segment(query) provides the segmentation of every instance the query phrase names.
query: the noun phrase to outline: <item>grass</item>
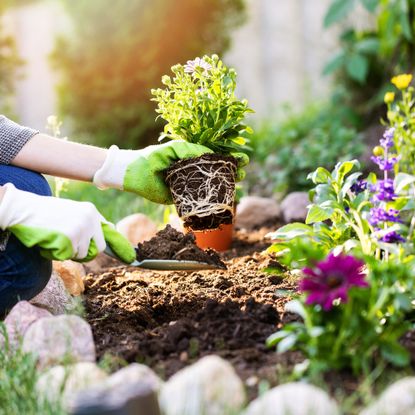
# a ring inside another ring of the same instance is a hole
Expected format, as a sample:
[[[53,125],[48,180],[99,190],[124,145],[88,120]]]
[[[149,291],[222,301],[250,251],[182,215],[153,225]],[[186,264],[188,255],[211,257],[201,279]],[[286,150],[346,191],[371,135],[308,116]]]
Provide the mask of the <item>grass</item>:
[[[0,415],[15,415],[19,414],[30,415],[65,415],[66,413],[59,402],[51,403],[46,400],[39,397],[35,387],[39,374],[36,368],[36,359],[32,354],[24,353],[20,346],[16,351],[11,351],[6,340],[6,344],[0,348]],[[4,325],[0,321],[0,332],[3,336],[6,334]]]

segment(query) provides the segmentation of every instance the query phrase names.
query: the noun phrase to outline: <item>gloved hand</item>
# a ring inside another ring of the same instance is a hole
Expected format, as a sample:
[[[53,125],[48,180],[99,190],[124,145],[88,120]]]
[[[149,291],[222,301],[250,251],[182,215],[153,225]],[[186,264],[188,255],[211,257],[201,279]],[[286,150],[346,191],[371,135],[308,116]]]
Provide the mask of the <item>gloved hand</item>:
[[[27,247],[39,246],[41,255],[49,259],[59,260],[74,259],[80,261],[88,261],[94,258],[97,254],[105,249],[107,243],[120,259],[127,263],[131,263],[136,257],[134,249],[127,240],[119,233],[114,228],[98,211],[94,205],[88,202],[79,202],[47,196],[41,196],[28,192],[16,189],[12,183],[4,186],[6,190],[0,205],[0,229],[10,231]]]
[[[200,156],[206,153],[213,153],[210,149],[201,145],[176,140],[159,145],[155,145],[149,146],[141,150],[121,150],[115,145],[111,146],[106,159],[103,165],[94,175],[93,182],[96,186],[102,189],[109,188],[115,188],[135,193],[154,202],[164,204],[169,204],[173,203],[170,191],[166,185],[164,179],[164,171],[172,164],[178,160]],[[247,156],[243,155],[235,155],[240,163],[239,167],[243,165],[247,164]],[[243,176],[243,172],[240,168],[237,176]]]

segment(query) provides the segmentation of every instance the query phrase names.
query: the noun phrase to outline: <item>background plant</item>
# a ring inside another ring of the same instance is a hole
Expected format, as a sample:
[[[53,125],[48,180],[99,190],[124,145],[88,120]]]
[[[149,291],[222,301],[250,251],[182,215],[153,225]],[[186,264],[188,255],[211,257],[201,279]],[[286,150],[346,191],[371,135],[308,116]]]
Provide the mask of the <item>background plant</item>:
[[[71,119],[73,132],[97,144],[108,145],[117,142],[123,146],[143,146],[153,141],[162,127],[154,122],[154,105],[150,100],[150,88],[158,87],[162,75],[175,63],[186,61],[189,57],[213,52],[222,53],[229,47],[231,30],[244,21],[244,0],[214,0],[207,2],[188,0],[173,2],[169,0],[157,0],[150,2],[143,0],[90,0],[85,2],[61,0],[73,24],[72,33],[58,40],[52,58],[61,78],[59,89],[59,103],[61,115]]]
[[[161,81],[166,87],[152,90],[153,100],[157,102],[159,117],[167,122],[160,138],[179,139],[203,145],[220,154],[228,154],[242,151],[246,149],[243,134],[252,132],[251,128],[246,126],[243,122],[247,114],[253,111],[249,108],[246,100],[240,100],[235,97],[236,81],[236,74],[235,70],[224,65],[217,55],[212,55],[190,61],[185,65],[179,64],[172,67],[173,77],[165,75]]]
[[[393,74],[401,72],[413,72],[415,39],[413,22],[415,14],[415,0],[332,0],[324,20],[324,24],[327,29],[335,24],[341,27],[340,44],[340,49],[327,64],[325,70],[325,74],[335,74],[337,88],[335,93],[340,94],[342,103],[354,112],[361,122],[363,128],[372,122],[376,122],[383,110],[382,105],[384,92],[388,89],[388,83]],[[356,26],[355,19],[350,18],[357,5],[363,6],[369,14],[369,26],[363,29]]]
[[[11,115],[12,111],[12,100],[15,88],[15,83],[19,75],[19,70],[23,64],[23,60],[18,55],[15,41],[13,37],[5,31],[3,23],[3,15],[7,8],[15,4],[12,0],[8,0],[0,2],[0,113]]]
[[[253,149],[250,155],[252,163],[246,178],[247,191],[265,196],[271,196],[278,192],[281,196],[290,191],[310,190],[310,182],[306,177],[317,165],[332,170],[337,162],[348,160],[359,157],[364,149],[362,138],[349,121],[348,114],[334,104],[328,103],[310,103],[301,113],[296,113],[287,109],[282,111],[271,120],[256,126],[254,132],[250,138],[250,145]]]
[[[320,278],[322,286],[318,290],[313,291],[310,285],[304,285],[307,275],[299,282],[305,294],[287,304],[287,311],[298,313],[302,320],[285,325],[283,329],[268,338],[268,346],[276,346],[279,353],[294,349],[302,351],[308,361],[301,366],[311,374],[332,370],[350,369],[357,375],[363,374],[367,376],[374,367],[384,361],[399,367],[407,366],[410,360],[408,351],[399,343],[400,338],[411,326],[409,318],[412,312],[414,260],[381,262],[370,256],[363,256],[365,267],[361,286],[348,283],[342,297],[338,298],[339,292],[334,293],[333,301],[328,307],[315,296],[328,295],[348,278],[351,272],[350,258],[357,262],[353,257],[342,256],[343,265],[334,263],[331,270],[328,264],[333,259],[317,262],[314,258],[310,258],[307,274],[314,270],[315,279]]]

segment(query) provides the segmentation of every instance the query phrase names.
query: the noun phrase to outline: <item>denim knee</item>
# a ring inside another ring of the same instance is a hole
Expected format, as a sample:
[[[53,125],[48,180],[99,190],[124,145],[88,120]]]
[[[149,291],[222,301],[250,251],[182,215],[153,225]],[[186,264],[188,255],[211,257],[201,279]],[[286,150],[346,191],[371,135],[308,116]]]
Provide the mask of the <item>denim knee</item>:
[[[51,196],[52,192],[50,187],[46,179],[40,174],[29,170],[14,166],[8,165],[0,165],[0,185],[3,185],[7,183],[12,183],[18,189],[45,196]]]

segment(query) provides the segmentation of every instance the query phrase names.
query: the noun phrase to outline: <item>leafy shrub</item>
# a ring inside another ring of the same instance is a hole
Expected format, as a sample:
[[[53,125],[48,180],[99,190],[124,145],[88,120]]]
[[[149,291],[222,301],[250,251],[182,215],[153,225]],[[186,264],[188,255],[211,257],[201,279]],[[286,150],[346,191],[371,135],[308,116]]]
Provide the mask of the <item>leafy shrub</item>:
[[[159,124],[155,124],[154,104],[150,100],[150,89],[159,86],[161,77],[175,62],[183,62],[192,57],[211,52],[222,53],[229,45],[229,31],[242,21],[244,16],[244,0],[213,0],[205,1],[183,0],[179,1],[163,0],[146,1],[142,0],[91,0],[82,2],[67,0],[61,0],[73,22],[72,35],[58,39],[52,58],[61,75],[59,94],[60,112],[72,119],[74,132],[87,134],[96,144],[107,145],[117,142],[123,146],[135,146],[147,144],[154,140],[161,128]]]
[[[339,49],[327,64],[324,71],[327,74],[335,74],[336,80],[336,90],[342,94],[343,104],[349,107],[359,115],[364,123],[376,122],[382,111],[383,95],[387,89],[389,80],[394,73],[404,71],[413,71],[415,65],[413,60],[415,43],[413,20],[415,13],[415,2],[411,0],[407,1],[387,0],[332,0],[324,20],[324,26],[328,28],[335,24],[339,25],[341,29]],[[362,29],[356,26],[356,19],[349,18],[355,8],[359,3],[372,15],[373,23],[371,28]]]
[[[338,160],[344,160],[358,157],[362,152],[364,147],[361,142],[361,138],[353,127],[347,127],[345,119],[347,114],[340,114],[329,104],[311,104],[303,112],[296,114],[287,111],[279,121],[269,121],[256,128],[251,140],[253,151],[252,158],[254,162],[252,172],[247,175],[248,185],[252,191],[268,195],[278,192],[284,194],[289,191],[309,189],[310,184],[307,180],[308,173],[319,165],[331,170]]]
[[[6,9],[14,3],[10,0],[0,2],[0,113],[11,114],[12,110],[11,99],[14,93],[15,83],[18,74],[17,72],[23,63],[21,59],[18,55],[14,38],[5,32],[2,23],[2,16]]]

